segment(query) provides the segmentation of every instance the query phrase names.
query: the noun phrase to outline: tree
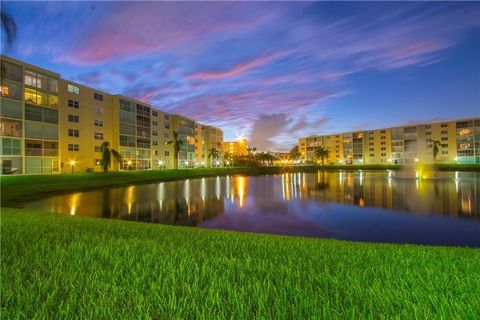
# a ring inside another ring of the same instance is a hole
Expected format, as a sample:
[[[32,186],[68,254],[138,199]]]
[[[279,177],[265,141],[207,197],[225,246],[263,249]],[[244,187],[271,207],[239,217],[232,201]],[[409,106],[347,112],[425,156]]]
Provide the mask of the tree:
[[[208,157],[210,160],[210,166],[212,166],[213,160],[213,159],[217,159],[219,156],[220,155],[218,150],[216,148],[212,147],[212,148],[208,150]]]
[[[290,153],[290,157],[294,160],[298,160],[296,159],[300,158],[300,154],[298,145],[295,146],[291,149],[289,153]]]
[[[323,147],[319,147],[318,149],[317,147],[314,153],[314,154],[316,158],[320,158],[322,161],[322,166],[324,166],[324,162],[325,158],[328,158],[329,152],[329,150]]]
[[[178,158],[181,146],[182,146],[184,142],[178,138],[179,135],[177,131],[173,131],[173,140],[167,142],[166,144],[169,145],[173,145],[174,157],[174,168],[177,169],[178,169]]]
[[[15,22],[11,16],[4,10],[2,10],[1,15],[1,25],[6,37],[7,43],[10,46],[13,42],[16,36],[17,27]]]
[[[5,33],[7,47],[8,46],[9,48],[12,44],[16,37],[17,27],[15,22],[11,16],[6,12],[4,8],[2,8],[1,13],[1,24],[3,32]],[[2,78],[6,77],[5,76],[7,71],[5,67],[5,64],[1,63],[1,69],[0,73]]]
[[[436,158],[438,154],[439,150],[440,141],[438,140],[434,140],[432,141],[433,149],[433,154],[434,162],[436,162]]]
[[[101,148],[102,155],[101,164],[104,172],[108,172],[110,167],[112,163],[112,155],[116,160],[120,162],[122,158],[120,154],[115,150],[111,148],[110,147],[110,143],[106,141],[102,143]]]

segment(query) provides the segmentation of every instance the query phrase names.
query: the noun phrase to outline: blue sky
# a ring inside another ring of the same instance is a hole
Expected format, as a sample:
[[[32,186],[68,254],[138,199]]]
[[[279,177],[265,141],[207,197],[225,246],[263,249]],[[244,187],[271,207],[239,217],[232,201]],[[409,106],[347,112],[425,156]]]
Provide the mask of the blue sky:
[[[300,136],[384,127],[412,122],[480,116],[480,3],[416,2],[399,3],[383,2],[89,2],[2,2],[2,7],[12,15],[18,26],[17,38],[12,48],[2,49],[2,53],[60,73],[66,78],[113,93],[121,93],[141,99],[163,110],[188,116],[224,128],[226,141],[242,133],[259,149],[284,150],[290,148]]]

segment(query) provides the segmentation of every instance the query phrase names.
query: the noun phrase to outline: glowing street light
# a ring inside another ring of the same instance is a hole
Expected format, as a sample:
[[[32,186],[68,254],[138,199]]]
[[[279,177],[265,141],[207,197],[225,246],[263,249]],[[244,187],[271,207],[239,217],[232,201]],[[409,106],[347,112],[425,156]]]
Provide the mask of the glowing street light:
[[[70,160],[71,170],[72,175],[74,171],[74,167],[76,163],[74,160]]]
[[[418,162],[420,160],[417,158],[415,158],[415,162]]]

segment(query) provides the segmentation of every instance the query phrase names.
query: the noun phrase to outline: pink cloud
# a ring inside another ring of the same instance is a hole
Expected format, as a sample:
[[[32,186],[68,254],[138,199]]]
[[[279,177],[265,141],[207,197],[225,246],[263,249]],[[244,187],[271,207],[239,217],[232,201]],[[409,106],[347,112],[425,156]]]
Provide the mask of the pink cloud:
[[[270,62],[275,59],[275,55],[269,55],[265,56],[261,56],[254,59],[250,61],[239,64],[235,66],[231,69],[223,72],[200,72],[194,73],[188,76],[187,75],[187,79],[192,80],[215,80],[234,77],[238,76],[269,63]]]

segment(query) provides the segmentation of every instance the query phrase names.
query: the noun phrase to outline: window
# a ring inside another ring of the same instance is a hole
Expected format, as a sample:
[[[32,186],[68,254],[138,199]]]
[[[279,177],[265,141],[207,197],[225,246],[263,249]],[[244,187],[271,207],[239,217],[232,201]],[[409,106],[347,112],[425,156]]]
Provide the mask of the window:
[[[152,121],[152,126],[158,126],[158,122],[156,121]]]
[[[373,146],[374,144],[375,143],[371,142],[370,141],[369,146]]]
[[[169,133],[167,132],[164,133],[164,138],[169,138]]]
[[[57,108],[58,104],[58,97],[55,95],[50,95],[43,92],[28,88],[24,88],[24,99],[26,103],[27,103],[46,106],[53,108]]]
[[[96,107],[96,113],[99,114],[104,114],[104,108],[102,107]]]
[[[448,134],[448,131],[447,130],[443,130],[442,129],[441,134]]]
[[[96,140],[103,140],[103,133],[101,133],[95,132],[94,137]]]
[[[80,89],[78,89],[80,88],[71,84],[68,84],[67,87],[68,92],[71,93],[75,94],[79,94]]]
[[[425,125],[425,127],[424,125],[425,129],[431,129],[431,125]]]
[[[386,143],[387,142],[383,141],[382,140],[381,145],[385,145]]]
[[[68,144],[68,151],[79,151],[79,145],[77,144]]]
[[[94,146],[94,152],[101,152],[102,151],[102,147],[100,146]]]
[[[158,136],[158,135],[157,131],[152,131],[152,136]]]
[[[425,132],[426,137],[427,136],[429,136],[433,133],[431,132]]]
[[[103,96],[102,94],[94,93],[94,99],[99,101],[103,101]]]
[[[68,129],[68,135],[71,137],[79,137],[79,130],[73,129]]]
[[[103,127],[103,120],[95,120],[94,122],[94,126],[101,127]]]
[[[158,115],[157,111],[152,111],[152,116],[158,116]]]
[[[21,142],[23,142],[19,139],[5,138],[1,138],[0,151],[2,155],[21,155],[22,153]]]
[[[367,150],[369,151],[375,151],[375,149],[371,148],[369,149]]]
[[[68,117],[68,121],[70,122],[79,123],[79,116],[75,115],[73,115],[69,114]]]
[[[386,137],[385,136],[381,136],[381,138],[383,141]]]
[[[22,89],[21,85],[16,83],[3,80],[0,89],[1,96],[7,98],[18,100],[22,100]]]
[[[442,151],[442,154],[447,155],[448,153],[448,151]]]
[[[23,133],[22,128],[22,121],[17,120],[5,119],[0,119],[0,133],[2,136],[17,137],[22,137]]]
[[[156,150],[154,150],[154,155],[157,156],[158,155],[158,151]]]
[[[382,147],[381,150],[382,151],[386,151],[386,147]]]
[[[18,82],[22,82],[22,67],[18,65],[13,64],[3,60],[1,61],[2,67],[2,78],[12,80]]]
[[[386,153],[381,153],[381,156],[384,157],[386,156]]]
[[[153,146],[157,146],[158,145],[158,141],[154,140],[152,140],[152,144]]]
[[[441,137],[441,141],[448,141],[448,137]]]
[[[444,128],[448,127],[448,124],[444,124],[446,123],[440,125],[442,126],[440,127]]]
[[[169,115],[165,114],[164,117],[165,120],[168,120],[169,119]]]
[[[99,166],[97,165],[101,165],[101,159],[94,159],[94,165]]]
[[[369,154],[370,157],[374,157],[374,154],[372,153]]]
[[[383,134],[387,132],[385,130],[381,130],[381,131],[379,132]]]
[[[68,102],[68,106],[72,108],[77,109],[79,108],[79,103],[80,102],[76,101],[69,99]]]
[[[169,157],[167,156],[169,156],[169,151],[165,151],[165,156]]]

